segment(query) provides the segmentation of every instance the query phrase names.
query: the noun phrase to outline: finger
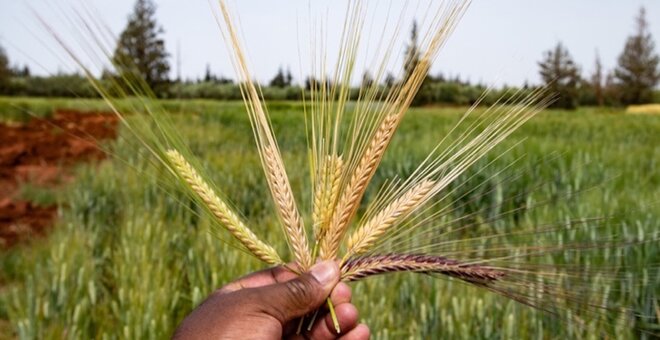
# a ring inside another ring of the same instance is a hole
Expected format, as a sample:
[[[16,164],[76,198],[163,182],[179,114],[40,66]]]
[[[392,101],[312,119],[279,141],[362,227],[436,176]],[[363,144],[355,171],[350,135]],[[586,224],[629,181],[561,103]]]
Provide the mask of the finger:
[[[366,340],[370,338],[370,331],[368,327],[364,324],[360,324],[347,333],[343,335],[338,339],[342,340]]]
[[[330,296],[331,300],[335,306],[338,306],[345,303],[350,303],[352,297],[351,288],[346,283],[340,282],[335,287],[332,292]],[[303,324],[303,330],[307,329],[309,324],[312,320],[312,315],[318,313],[316,316],[316,321],[315,326],[318,322],[318,321],[323,319],[328,310],[326,304],[322,304],[318,311],[319,312],[315,311],[310,314],[308,314]],[[291,334],[295,333],[299,325],[300,320],[295,320],[289,323],[285,327],[285,334]],[[309,328],[313,329],[314,325]],[[334,336],[336,337],[336,333]]]
[[[330,298],[334,305],[339,305],[345,303],[350,303],[352,296],[351,288],[345,283],[341,282],[336,285],[331,294]]]
[[[249,293],[255,301],[260,301],[264,311],[284,324],[291,320],[295,319],[315,310],[324,302],[339,281],[340,271],[337,263],[333,261],[325,261],[315,264],[308,272],[286,282],[250,289]]]
[[[357,324],[358,318],[358,311],[351,303],[344,303],[339,305],[335,306],[335,310],[342,334],[350,332]],[[311,339],[319,339],[323,340],[328,339],[336,339],[339,335],[336,331],[331,317],[328,313],[323,315],[319,315],[319,318],[312,329],[308,334]]]
[[[277,266],[252,273],[236,280],[224,286],[215,293],[225,294],[248,288],[254,288],[266,286],[291,280],[298,276],[290,270],[283,266]]]

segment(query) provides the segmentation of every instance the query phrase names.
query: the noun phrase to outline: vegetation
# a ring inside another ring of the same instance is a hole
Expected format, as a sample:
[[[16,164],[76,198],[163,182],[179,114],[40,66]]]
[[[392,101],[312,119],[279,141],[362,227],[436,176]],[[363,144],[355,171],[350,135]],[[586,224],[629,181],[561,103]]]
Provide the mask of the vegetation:
[[[618,60],[618,66],[614,72],[619,84],[620,90],[621,101],[626,104],[639,104],[652,102],[653,90],[660,80],[660,57],[655,51],[655,44],[652,36],[649,30],[649,25],[646,18],[646,10],[642,8],[636,20],[636,33],[626,41],[625,48]]]
[[[77,74],[59,74],[47,77],[37,76],[22,76],[13,78],[6,93],[16,96],[60,97],[79,98],[96,98],[100,96],[85,77]]]
[[[8,86],[9,86],[10,76],[9,60],[4,49],[0,45],[0,93],[6,93]]]
[[[619,64],[614,71],[604,70],[599,56],[595,58],[594,73],[584,79],[579,71],[580,66],[572,62],[559,67],[550,67],[547,52],[540,64],[545,84],[552,75],[562,78],[554,87],[561,96],[556,104],[563,107],[588,106],[617,106],[633,104],[660,102],[660,92],[655,87],[660,79],[659,59],[644,10],[641,8],[637,23],[637,32],[628,39],[619,59]],[[156,87],[157,95],[168,98],[191,99],[241,100],[240,86],[231,79],[213,74],[208,66],[203,78],[172,81],[168,80],[169,62],[161,36],[162,30],[154,20],[155,6],[148,0],[138,0],[117,47],[115,60],[130,66],[150,84]],[[28,68],[12,67],[6,61],[3,72],[2,57],[0,53],[0,85],[0,94],[19,96],[76,97],[94,98],[98,95],[82,75],[75,74],[58,74],[46,77],[32,76]],[[476,84],[440,73],[427,75],[413,103],[418,106],[437,104],[466,105],[475,103],[487,87],[482,84]],[[302,100],[304,88],[308,90],[319,81],[310,77],[296,81],[289,70],[279,68],[274,77],[262,88],[265,100]],[[399,84],[419,61],[420,49],[418,45],[417,27],[413,25],[406,47],[400,80],[390,73],[382,79],[382,84],[375,84],[372,76],[365,71],[360,85],[376,85],[383,92]],[[506,86],[496,90],[481,102],[485,105],[490,105],[512,88]],[[560,61],[569,55],[568,49],[562,45],[563,58],[557,54],[556,48],[548,52],[553,56],[559,56]],[[355,100],[359,95],[359,88],[351,90],[350,99]],[[105,78],[100,80],[104,84],[112,81],[114,77],[106,73]],[[534,86],[525,85],[521,90],[527,91],[533,90]],[[569,71],[560,76],[559,71]]]
[[[272,87],[282,88],[289,87],[293,86],[293,77],[289,69],[288,71],[287,69],[286,74],[280,66],[277,73],[274,77],[269,83],[269,86]]]
[[[415,20],[412,25],[410,36],[410,40],[407,46],[406,45],[404,64],[403,63],[404,73],[403,80],[405,81],[409,79],[413,76],[415,70],[420,63],[421,56],[422,52],[420,50],[418,40],[418,34],[417,23]],[[424,73],[424,77],[428,76]]]
[[[499,144],[550,103],[544,86],[509,91],[492,110],[473,107],[466,113],[415,110],[412,122],[420,125],[410,130],[401,124],[411,104],[430,104],[439,85],[472,86],[459,80],[427,77],[433,58],[468,4],[460,1],[437,13],[419,47],[414,23],[400,80],[363,75],[361,89],[351,88],[360,27],[347,24],[334,78],[321,74],[307,78],[304,104],[283,103],[267,108],[258,85],[253,82],[228,9],[221,0],[222,28],[239,79],[232,89],[239,89],[248,118],[238,117],[238,107],[206,107],[153,100],[150,88],[164,84],[144,76],[129,53],[116,53],[114,76],[89,80],[126,124],[119,140],[107,146],[114,158],[96,170],[79,170],[84,186],[73,185],[64,193],[41,193],[31,185],[22,194],[27,198],[60,200],[64,225],[43,243],[30,249],[11,251],[0,257],[0,268],[9,268],[0,280],[8,282],[7,293],[0,293],[3,315],[21,337],[109,337],[121,332],[123,337],[166,336],[188,311],[232,272],[214,269],[220,263],[238,268],[251,268],[251,263],[237,256],[243,251],[269,265],[294,262],[296,270],[305,271],[318,259],[339,259],[343,281],[358,281],[374,275],[413,272],[445,279],[438,283],[416,277],[359,285],[357,297],[380,336],[447,334],[474,337],[582,337],[586,336],[647,337],[658,328],[657,297],[659,280],[657,212],[638,200],[656,201],[658,195],[656,175],[645,173],[649,188],[631,193],[610,184],[621,182],[600,165],[615,152],[597,153],[606,143],[593,135],[583,144],[551,121],[563,113],[545,117],[540,131],[534,131],[525,147],[515,146],[516,139]],[[557,103],[570,110],[579,107],[580,71],[560,43],[539,65],[549,87],[561,96]],[[631,116],[644,123],[632,140],[645,158],[626,162],[647,170],[653,168],[657,147],[643,147],[638,138],[651,135],[658,124],[656,116]],[[484,323],[509,324],[504,328],[477,326],[455,332],[451,327],[469,325],[471,320],[452,318],[461,314],[458,297],[477,308],[466,313]],[[534,138],[550,136],[547,126],[562,139],[551,140],[564,154],[551,156],[545,143],[533,150]],[[396,302],[403,298],[405,310],[419,310],[420,323],[396,316]],[[292,88],[291,77],[280,70],[270,88],[281,91]],[[136,10],[146,19],[154,14],[150,1],[138,0]],[[204,230],[227,242],[214,247],[210,241],[198,244]],[[237,131],[256,139],[256,152],[248,153],[242,135],[232,136]],[[263,175],[241,180],[247,166],[263,169]],[[244,193],[238,196],[215,184],[228,180]],[[373,284],[384,299],[374,300],[362,288]],[[440,291],[454,297],[448,319],[440,315],[450,309]],[[205,83],[221,84],[208,70]],[[593,97],[603,99],[605,91],[594,86]],[[602,70],[597,70],[593,84],[602,85]],[[594,172],[587,160],[602,157]],[[60,229],[71,239],[63,248]],[[405,139],[393,138],[400,125]],[[486,103],[487,95],[468,103]],[[572,141],[569,148],[562,150],[563,139]],[[256,197],[268,191],[273,200]],[[135,202],[145,202],[148,210],[141,210]],[[218,262],[210,261],[213,250],[217,251]],[[161,228],[174,223],[172,233]],[[592,140],[600,141],[592,154]],[[157,27],[153,20],[143,27]]]
[[[604,81],[603,66],[599,55],[597,55],[595,59],[594,67],[594,71],[592,75],[590,80],[590,84],[592,89],[593,100],[597,106],[603,106],[605,103],[605,86]]]
[[[557,100],[551,105],[554,107],[569,109],[573,109],[577,108],[579,99],[578,86],[580,81],[579,70],[566,48],[559,42],[554,49],[545,52],[543,60],[539,64],[541,77],[547,87],[558,96]]]
[[[118,336],[129,338],[166,338],[180,319],[213,290],[236,277],[262,266],[236,249],[226,234],[209,234],[210,220],[199,213],[181,188],[163,183],[164,169],[152,167],[150,156],[135,151],[131,134],[123,130],[121,138],[111,145],[116,157],[99,165],[79,166],[74,183],[52,195],[61,203],[61,219],[48,237],[0,254],[0,319],[6,319],[23,338],[53,338],[65,333],[71,338],[98,338]],[[535,235],[537,242],[588,242],[596,233],[656,236],[660,229],[657,202],[660,197],[660,175],[655,169],[658,152],[660,116],[624,115],[619,112],[582,109],[574,112],[551,110],[536,117],[458,181],[487,182],[479,192],[454,192],[455,210],[449,218],[472,215],[476,234],[511,224],[513,232],[534,231],[536,226],[568,220],[576,214],[583,217],[616,214],[617,220],[612,224],[585,223],[587,231]],[[629,325],[595,314],[581,327],[551,316],[486,291],[467,286],[455,280],[444,280],[411,274],[394,274],[354,284],[356,304],[378,338],[399,338],[403,336],[445,338],[597,338],[600,331],[607,329],[623,339],[640,337]],[[242,217],[252,222],[251,227],[281,254],[286,254],[272,201],[262,193],[269,191],[251,137],[253,133],[241,102],[164,101],[184,139],[189,140],[192,152],[201,158],[213,182],[220,184]],[[395,175],[407,176],[457,121],[464,110],[419,108],[409,112],[374,178],[374,185],[367,188],[365,202],[376,198],[378,185]],[[268,107],[295,195],[310,203],[302,106],[289,102],[272,102]],[[604,285],[599,278],[592,278],[586,291],[602,293],[609,302],[652,314],[659,287],[657,268],[649,268],[647,283],[622,280],[613,286]],[[660,254],[655,243],[630,249],[621,247],[614,253],[582,257],[585,266],[615,268],[658,262]],[[104,108],[101,101],[60,101],[25,99],[4,99],[6,109],[19,103],[25,110],[47,112],[49,105],[95,109]],[[491,221],[505,198],[516,198],[523,202],[546,202],[519,215]],[[577,254],[568,253],[551,259],[558,264]],[[310,219],[311,206],[302,205],[303,218]],[[25,192],[26,197],[44,195],[36,188]],[[503,152],[524,138],[525,142],[507,153]],[[411,311],[404,316],[396,311]],[[364,216],[364,206],[357,213]],[[469,233],[453,237],[469,237]]]
[[[152,0],[137,0],[126,27],[120,35],[113,59],[121,77],[142,78],[146,84],[158,94],[163,91],[168,79],[170,68],[167,58],[168,54],[165,49],[165,42],[160,36],[164,31],[156,22],[155,17],[156,7]]]

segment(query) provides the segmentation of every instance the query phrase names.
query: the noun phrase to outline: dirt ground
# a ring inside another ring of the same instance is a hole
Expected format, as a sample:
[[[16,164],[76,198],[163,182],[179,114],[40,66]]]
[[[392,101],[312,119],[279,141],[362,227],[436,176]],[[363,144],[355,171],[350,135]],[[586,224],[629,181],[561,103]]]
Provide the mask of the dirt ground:
[[[116,138],[118,121],[115,115],[106,113],[84,113],[60,110],[55,113],[52,118],[42,119],[33,119],[29,123],[20,125],[0,124],[0,248],[10,247],[20,241],[38,235],[43,235],[52,225],[57,212],[57,206],[39,206],[33,203],[19,198],[20,186],[27,182],[40,187],[55,187],[71,180],[72,176],[70,169],[73,164],[83,161],[90,161],[104,159],[105,155],[98,145],[99,141]]]

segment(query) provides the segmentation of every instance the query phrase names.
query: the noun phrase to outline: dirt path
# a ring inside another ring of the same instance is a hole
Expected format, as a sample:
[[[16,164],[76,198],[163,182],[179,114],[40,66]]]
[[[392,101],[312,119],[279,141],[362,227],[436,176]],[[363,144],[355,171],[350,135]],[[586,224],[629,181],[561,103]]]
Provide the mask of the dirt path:
[[[78,162],[103,159],[105,155],[98,147],[97,140],[116,138],[118,121],[114,114],[96,113],[83,113],[59,110],[50,119],[33,119],[29,123],[21,125],[0,124],[0,248],[10,247],[19,241],[35,235],[42,235],[52,224],[57,211],[57,206],[38,206],[30,202],[17,198],[22,183],[29,182],[34,185],[46,187],[56,186],[71,180],[70,166]]]

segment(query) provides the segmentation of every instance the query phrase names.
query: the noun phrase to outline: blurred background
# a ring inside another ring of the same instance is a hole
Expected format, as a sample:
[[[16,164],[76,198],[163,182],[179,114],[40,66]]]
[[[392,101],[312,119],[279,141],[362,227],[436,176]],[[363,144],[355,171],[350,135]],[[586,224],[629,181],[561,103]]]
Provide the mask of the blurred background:
[[[660,17],[660,4],[655,1],[574,1],[564,0],[531,4],[524,1],[506,0],[496,2],[474,1],[429,73],[432,83],[458,83],[463,91],[470,92],[468,87],[493,85],[518,87],[539,85],[547,81],[548,75],[539,71],[539,63],[547,59],[547,52],[561,55],[561,62],[571,63],[575,70],[576,86],[581,90],[579,104],[590,105],[603,100],[586,93],[589,84],[599,77],[603,87],[622,79],[615,74],[623,61],[629,38],[644,35],[643,44],[651,50],[660,34],[660,25],[654,23],[653,18]],[[45,89],[39,89],[32,78],[42,78],[72,76],[80,72],[53,39],[47,36],[37,17],[43,19],[58,32],[73,36],[76,29],[72,19],[75,8],[89,10],[116,38],[125,30],[134,4],[132,0],[106,1],[87,1],[85,6],[76,6],[76,1],[43,2],[3,1],[0,16],[0,43],[3,48],[4,79],[3,92],[10,95],[52,95]],[[233,5],[241,23],[241,31],[250,59],[253,74],[263,86],[278,83],[278,77],[287,76],[283,86],[305,86],[310,75],[309,58],[299,58],[299,52],[307,52],[310,24],[316,22],[318,26],[341,27],[343,18],[342,10],[330,10],[332,4],[322,1],[308,7],[305,1],[297,1],[288,6],[257,1],[240,1]],[[158,2],[147,18],[155,23],[154,31],[163,44],[161,59],[166,66],[159,76],[175,87],[168,94],[199,98],[234,99],[193,91],[212,78],[221,83],[235,81],[232,67],[214,17],[215,4],[204,1],[185,3],[164,0]],[[393,13],[404,15],[402,31],[410,32],[413,20],[423,20],[423,6],[415,3],[391,2],[375,8],[365,30],[363,39],[368,42],[381,38],[375,28],[392,18]],[[337,54],[341,28],[325,31],[326,55],[332,60]],[[471,98],[428,98],[427,101],[463,104]],[[398,78],[404,59],[390,68],[393,77]],[[400,45],[408,44],[409,34],[401,33]],[[356,75],[367,71],[365,65],[359,65]],[[51,86],[64,92],[65,86]],[[357,86],[361,80],[357,75],[354,81]],[[370,44],[364,43],[361,48],[367,50]],[[8,83],[8,73],[15,79]],[[84,56],[81,47],[75,51]],[[622,98],[606,98],[613,102]]]
[[[163,170],[153,167],[147,155],[133,147],[135,137],[125,130],[74,61],[52,37],[50,29],[68,43],[101,84],[110,84],[116,75],[108,60],[130,60],[165,110],[172,113],[180,133],[246,219],[282,252],[285,248],[254,147],[250,126],[244,111],[240,89],[213,13],[218,13],[217,3],[204,0],[28,1],[0,0],[0,338],[166,338],[182,317],[215,288],[262,265],[218,240],[192,201],[181,192],[166,186],[169,195],[163,195]],[[617,225],[600,232],[655,238],[660,227],[660,88],[660,50],[656,47],[660,33],[660,2],[653,0],[595,0],[573,1],[475,0],[433,64],[376,177],[377,184],[395,175],[409,175],[469,107],[478,102],[480,111],[501,99],[547,86],[559,99],[462,178],[468,185],[489,182],[489,192],[456,192],[457,216],[470,214],[475,233],[502,224],[523,231],[540,221],[555,222],[578,216],[601,216],[617,213]],[[594,314],[580,327],[568,327],[558,319],[498,296],[453,282],[399,274],[387,280],[375,279],[355,286],[356,304],[378,338],[584,338],[606,327],[622,339],[643,337],[634,324],[614,322],[610,315]],[[332,71],[343,23],[344,3],[249,1],[230,2],[239,22],[253,76],[261,85],[301,209],[310,212],[302,100],[321,79],[311,63],[318,54],[308,42],[320,41]],[[424,2],[389,2],[374,7],[364,33],[363,55],[373,55],[370,43],[390,33],[390,20],[402,22],[391,61],[383,77],[375,77],[368,56],[360,59],[352,83],[351,100],[357,100],[361,87],[376,85],[383,94],[399,83],[420,59],[420,32],[424,32]],[[651,268],[644,282],[631,280],[607,287],[595,281],[591,289],[605,295],[608,304],[627,306],[657,319],[636,322],[657,324],[658,294],[657,269]],[[638,249],[615,254],[617,266],[659,262],[657,241]],[[514,218],[488,222],[503,204],[520,205],[546,197],[556,198],[541,209],[528,209]],[[108,36],[95,47],[81,42],[85,29],[77,16],[99,19],[91,23]],[[507,183],[498,172],[515,162],[519,180]],[[575,193],[593,186],[599,188],[574,200],[556,200],[558,193]],[[594,266],[609,262],[609,254],[587,260]],[[136,98],[118,100],[119,109],[136,104]],[[588,241],[592,234],[571,234],[576,242]],[[376,196],[377,187],[368,190],[365,201]]]

